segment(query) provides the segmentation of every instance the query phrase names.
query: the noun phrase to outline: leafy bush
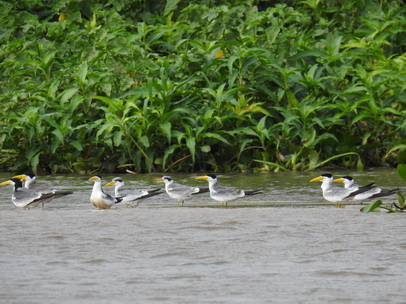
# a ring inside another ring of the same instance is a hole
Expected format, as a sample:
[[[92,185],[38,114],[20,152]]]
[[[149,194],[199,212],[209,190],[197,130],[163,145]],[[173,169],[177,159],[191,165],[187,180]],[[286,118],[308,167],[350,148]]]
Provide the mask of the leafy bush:
[[[8,169],[39,168],[55,172],[101,170],[113,171],[119,166],[133,166],[140,172],[163,171],[307,170],[326,164],[351,167],[394,165],[406,159],[405,130],[405,8],[400,1],[328,1],[310,0],[297,2],[249,1],[226,2],[169,0],[164,3],[160,1],[89,1],[67,0],[56,1],[26,0],[1,4],[2,43],[0,49],[2,117],[0,143],[4,157],[1,164]]]

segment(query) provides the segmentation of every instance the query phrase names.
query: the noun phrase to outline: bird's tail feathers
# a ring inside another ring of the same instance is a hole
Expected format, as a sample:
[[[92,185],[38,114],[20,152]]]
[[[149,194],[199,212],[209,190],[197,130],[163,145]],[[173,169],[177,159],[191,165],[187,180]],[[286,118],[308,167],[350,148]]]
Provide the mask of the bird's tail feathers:
[[[148,190],[149,193],[153,193],[157,192],[161,190],[161,188],[157,188],[159,189]],[[158,194],[161,193],[160,191]]]
[[[65,190],[57,190],[54,192],[56,196],[63,196],[73,194],[73,191]]]
[[[157,190],[152,190],[154,191],[147,191],[150,192],[146,195],[140,198],[143,198],[141,199],[152,197],[156,195],[162,194],[163,193],[162,191],[158,192]],[[160,190],[159,188],[158,190]]]
[[[119,203],[125,198],[123,197],[113,197],[116,199],[115,204]]]
[[[245,196],[251,196],[259,194],[263,192],[263,190],[262,189],[259,189],[255,190],[244,190]]]
[[[377,193],[371,196],[370,198],[376,198],[380,197],[389,196],[395,194],[396,194],[396,192],[400,189],[391,189],[393,190],[382,191],[379,193]]]

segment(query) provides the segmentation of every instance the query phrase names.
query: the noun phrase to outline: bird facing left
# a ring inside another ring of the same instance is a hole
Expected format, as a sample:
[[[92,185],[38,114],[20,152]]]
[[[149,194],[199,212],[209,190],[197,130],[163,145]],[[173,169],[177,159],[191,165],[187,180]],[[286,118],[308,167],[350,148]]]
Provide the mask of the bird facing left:
[[[26,173],[19,175],[13,177],[21,180],[21,182],[24,182],[24,189],[29,189],[35,192],[38,192],[44,195],[53,194],[49,199],[42,201],[42,206],[46,202],[48,202],[55,198],[71,194],[73,194],[73,191],[67,190],[58,190],[42,186],[37,183],[36,182],[36,176],[34,173],[30,172],[26,172]]]
[[[12,201],[16,206],[20,208],[29,209],[37,207],[39,204],[51,201],[55,197],[63,196],[74,193],[70,191],[63,191],[60,193],[55,192],[57,191],[46,193],[42,193],[34,190],[23,188],[23,184],[19,178],[11,178],[11,179],[0,184],[1,185],[12,185],[13,187],[12,197]]]
[[[94,207],[98,209],[110,209],[113,205],[121,202],[123,198],[114,197],[103,191],[102,186],[102,179],[100,175],[96,175],[90,178],[89,177],[89,181],[94,181],[94,184],[92,192],[90,198],[90,200]]]

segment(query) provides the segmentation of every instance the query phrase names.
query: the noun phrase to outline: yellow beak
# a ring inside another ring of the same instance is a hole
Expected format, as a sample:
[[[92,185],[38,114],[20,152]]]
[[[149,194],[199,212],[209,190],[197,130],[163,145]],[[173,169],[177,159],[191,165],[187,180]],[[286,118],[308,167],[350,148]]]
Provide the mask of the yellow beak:
[[[317,181],[321,181],[325,178],[321,176],[314,178],[311,180],[309,181],[312,182]]]
[[[162,182],[165,180],[161,178],[157,178],[152,181],[158,181]]]
[[[117,183],[114,181],[112,181],[108,183],[103,186],[103,187],[112,186],[110,185],[114,185]]]
[[[206,176],[198,176],[200,177],[196,177],[195,179],[200,180],[208,180],[208,177]]]
[[[24,181],[25,180],[27,176],[24,174],[20,175],[18,175],[11,178],[17,178],[21,180],[22,181]]]
[[[8,185],[13,183],[9,180],[7,181],[6,181],[0,184],[1,185]]]
[[[342,178],[337,178],[339,179],[334,179],[333,182],[342,182],[346,181]]]
[[[100,179],[99,178],[95,176],[94,176],[90,178],[89,177],[89,181],[92,181]]]

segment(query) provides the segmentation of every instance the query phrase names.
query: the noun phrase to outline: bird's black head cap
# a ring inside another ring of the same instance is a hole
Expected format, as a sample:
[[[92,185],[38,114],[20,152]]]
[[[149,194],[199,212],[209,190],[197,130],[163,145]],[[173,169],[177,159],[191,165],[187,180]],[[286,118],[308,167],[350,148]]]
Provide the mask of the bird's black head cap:
[[[332,178],[332,174],[328,173],[325,173],[321,175],[321,176],[329,178]]]
[[[29,178],[34,178],[35,176],[35,174],[31,171],[27,171],[23,173],[25,174],[24,175],[31,177]]]
[[[216,179],[217,178],[216,175],[212,174],[208,174],[206,175],[212,178],[212,179]]]

